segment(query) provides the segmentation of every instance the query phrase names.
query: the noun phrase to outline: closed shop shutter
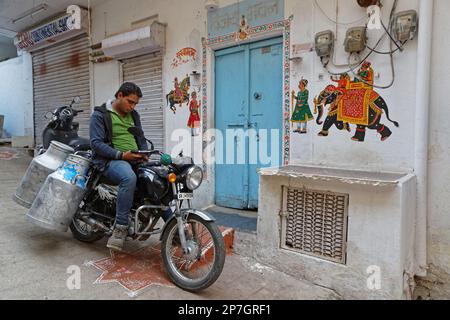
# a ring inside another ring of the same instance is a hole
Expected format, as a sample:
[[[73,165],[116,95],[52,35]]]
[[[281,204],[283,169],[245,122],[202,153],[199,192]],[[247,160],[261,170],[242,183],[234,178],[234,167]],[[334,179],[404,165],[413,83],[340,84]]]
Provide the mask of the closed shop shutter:
[[[34,123],[36,143],[38,145],[42,144],[42,132],[48,122],[44,117],[45,114],[53,110],[57,107],[69,104],[75,96],[80,96],[81,100],[79,104],[74,105],[74,109],[85,111],[77,116],[74,121],[80,123],[80,128],[79,135],[83,137],[89,137],[89,121],[91,113],[90,98],[89,46],[87,35],[83,35],[33,53],[34,107]]]
[[[156,54],[151,54],[129,59],[123,60],[123,76],[124,82],[132,82],[139,86],[144,94],[136,110],[140,113],[144,131],[147,138],[153,142],[157,150],[164,150],[164,127],[163,104],[162,71],[162,55],[158,53]]]

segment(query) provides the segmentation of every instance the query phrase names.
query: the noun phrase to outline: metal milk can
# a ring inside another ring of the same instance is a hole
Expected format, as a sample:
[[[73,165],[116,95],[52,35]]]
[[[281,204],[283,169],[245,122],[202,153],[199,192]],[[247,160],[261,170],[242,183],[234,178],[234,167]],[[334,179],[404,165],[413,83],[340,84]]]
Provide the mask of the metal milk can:
[[[62,232],[67,232],[73,217],[77,212],[87,190],[87,184],[89,180],[91,160],[77,155],[69,155],[63,165],[56,171],[48,176],[41,190],[37,196],[30,210],[27,215],[28,220],[44,228]]]
[[[61,166],[69,154],[70,155],[76,151],[72,148],[59,142],[53,141],[46,152],[33,159],[29,167],[15,193],[13,196],[13,200],[20,205],[31,209],[32,204],[45,181],[47,177]]]

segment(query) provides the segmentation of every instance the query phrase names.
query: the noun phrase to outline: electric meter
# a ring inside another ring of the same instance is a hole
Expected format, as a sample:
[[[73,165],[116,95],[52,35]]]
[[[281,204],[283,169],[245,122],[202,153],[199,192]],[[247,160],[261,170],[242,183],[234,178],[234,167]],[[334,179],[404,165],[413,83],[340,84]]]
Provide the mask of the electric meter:
[[[411,10],[398,13],[394,16],[393,21],[392,28],[392,32],[397,41],[401,42],[405,42],[405,41],[414,39],[417,32],[418,22],[417,12],[414,10]]]
[[[333,48],[334,42],[334,35],[332,31],[331,30],[327,30],[316,34],[315,39],[315,48],[316,52],[319,57],[325,57],[330,56]]]
[[[347,30],[345,41],[344,43],[345,47],[345,51],[349,53],[361,52],[362,51],[366,48],[367,39],[366,34],[366,27],[355,27]]]

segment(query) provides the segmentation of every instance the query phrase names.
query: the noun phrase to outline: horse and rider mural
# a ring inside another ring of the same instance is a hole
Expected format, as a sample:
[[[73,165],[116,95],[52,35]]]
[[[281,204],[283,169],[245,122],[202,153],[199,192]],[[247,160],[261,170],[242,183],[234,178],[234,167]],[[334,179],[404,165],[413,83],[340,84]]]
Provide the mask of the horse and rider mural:
[[[318,135],[325,137],[329,135],[330,129],[334,126],[340,130],[344,130],[351,131],[350,124],[357,125],[356,131],[352,139],[353,141],[364,142],[367,128],[371,130],[376,130],[381,137],[381,141],[384,141],[392,135],[392,131],[386,125],[382,124],[382,115],[385,114],[387,119],[397,127],[399,127],[399,123],[390,119],[389,109],[385,101],[373,88],[372,83],[368,82],[366,77],[360,78],[351,81],[348,75],[342,74],[339,81],[332,80],[339,83],[337,87],[333,85],[329,85],[314,99],[315,111],[318,115],[316,122],[319,125],[323,125],[322,130]],[[323,122],[322,119],[326,106],[329,106],[327,117]],[[364,68],[370,67],[369,63],[365,63]]]
[[[187,74],[185,78],[180,84],[177,77],[174,80],[174,90],[170,91],[170,93],[166,95],[167,104],[173,112],[175,115],[177,110],[175,106],[174,105],[179,104],[181,108],[184,102],[188,105],[189,105],[190,96],[189,92],[190,88],[190,78]]]

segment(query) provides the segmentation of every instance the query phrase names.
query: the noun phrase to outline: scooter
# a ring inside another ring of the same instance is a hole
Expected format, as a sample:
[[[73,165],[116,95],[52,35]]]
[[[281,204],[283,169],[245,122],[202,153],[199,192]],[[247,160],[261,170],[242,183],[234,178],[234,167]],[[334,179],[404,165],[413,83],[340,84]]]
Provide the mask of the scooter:
[[[77,96],[72,101],[70,105],[59,107],[52,112],[49,112],[43,117],[50,120],[43,132],[42,136],[43,140],[43,148],[40,153],[48,149],[52,141],[57,141],[67,145],[75,149],[75,151],[86,151],[90,150],[90,139],[79,137],[78,133],[79,129],[79,123],[74,122],[74,118],[80,113],[84,112],[84,110],[75,110],[73,107],[74,104],[80,103],[81,98]]]

